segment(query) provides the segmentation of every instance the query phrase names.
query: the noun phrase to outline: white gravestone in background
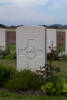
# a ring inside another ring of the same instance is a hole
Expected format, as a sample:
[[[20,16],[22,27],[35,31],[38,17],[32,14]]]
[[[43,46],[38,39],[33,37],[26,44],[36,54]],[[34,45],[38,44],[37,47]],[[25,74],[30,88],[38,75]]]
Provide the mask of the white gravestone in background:
[[[21,27],[18,27],[16,33],[16,43],[17,57],[17,70],[19,71],[25,69],[29,69],[33,71],[39,70],[41,65],[42,67],[44,65],[46,60],[46,56],[44,55],[46,55],[45,51],[46,53],[45,45],[46,47],[45,42],[45,29],[46,31],[45,27],[39,26],[25,26]]]
[[[65,30],[65,54],[67,54],[67,30]]]
[[[57,47],[57,38],[56,33],[56,29],[47,29],[47,53],[51,52],[49,47],[53,46],[52,45],[52,43],[55,50]]]
[[[6,30],[4,29],[0,29],[0,50],[4,50],[2,51],[6,50]]]

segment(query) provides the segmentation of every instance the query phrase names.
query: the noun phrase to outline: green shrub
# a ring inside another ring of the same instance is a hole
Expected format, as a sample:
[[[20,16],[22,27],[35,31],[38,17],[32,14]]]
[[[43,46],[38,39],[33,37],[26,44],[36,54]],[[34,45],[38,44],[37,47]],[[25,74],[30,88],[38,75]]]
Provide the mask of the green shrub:
[[[13,52],[12,54],[12,58],[15,59],[16,59],[16,52]]]
[[[29,70],[24,70],[20,72],[16,72],[18,73],[8,82],[6,82],[8,83],[4,86],[10,90],[35,90],[40,88],[43,82],[41,77],[39,76],[35,73]]]
[[[56,82],[54,86],[55,86],[56,90],[56,94],[59,95],[61,95],[62,94],[63,86],[62,82],[60,80]]]
[[[62,89],[63,94],[67,94],[67,84],[64,84],[63,87],[63,91]]]
[[[63,85],[62,87],[61,83],[57,82],[56,84],[49,82],[47,84],[42,86],[41,89],[42,91],[49,95],[61,95],[62,93]]]
[[[6,59],[13,59],[12,55],[10,54],[6,56]]]
[[[16,52],[15,52],[8,54],[6,57],[6,59],[16,59]]]
[[[0,50],[0,57],[4,59],[6,56],[10,54],[10,51],[8,47],[5,51]]]
[[[1,65],[0,66],[0,87],[3,87],[5,83],[9,80],[10,80],[11,77],[15,74],[15,70],[9,67],[8,67]]]
[[[46,63],[45,70],[44,74],[46,73],[46,76],[44,80],[46,80],[46,82],[52,82],[56,83],[56,82],[58,79],[59,78],[58,73],[61,72],[60,68],[52,64],[52,62],[47,64]],[[43,76],[44,76],[44,75],[43,75]]]
[[[56,60],[58,60],[58,52],[54,49],[53,44],[53,42],[50,48],[50,50],[51,52],[47,54],[47,58],[49,61],[49,63],[48,63],[40,69],[44,68],[45,69],[43,73],[43,76],[46,83],[44,87],[43,85],[41,88],[45,93],[46,91],[46,94],[51,95],[61,95],[62,93],[63,86],[62,83],[61,79],[59,79],[58,73],[61,72],[60,68],[54,65],[53,66],[53,61]]]
[[[51,60],[51,58],[54,60],[59,60],[58,54],[56,50],[54,53],[55,54],[49,53],[47,53],[47,60]]]
[[[51,93],[53,95],[56,91],[53,85],[53,83],[50,83],[50,82],[46,84],[45,89],[46,93],[50,95]]]
[[[51,53],[47,53],[47,60],[50,60],[51,58]]]
[[[45,85],[42,85],[41,88],[42,91],[46,93]]]
[[[52,64],[52,62],[48,63],[50,64],[45,64],[47,65],[42,67],[46,69],[45,70],[43,74],[43,76],[45,76],[44,79],[46,82],[45,86],[43,86],[41,87],[43,91],[47,92],[46,93],[46,94],[51,95],[61,95],[62,93],[63,86],[62,83],[61,79],[59,79],[58,73],[60,72],[60,68]],[[45,72],[46,73],[46,77],[45,74]]]

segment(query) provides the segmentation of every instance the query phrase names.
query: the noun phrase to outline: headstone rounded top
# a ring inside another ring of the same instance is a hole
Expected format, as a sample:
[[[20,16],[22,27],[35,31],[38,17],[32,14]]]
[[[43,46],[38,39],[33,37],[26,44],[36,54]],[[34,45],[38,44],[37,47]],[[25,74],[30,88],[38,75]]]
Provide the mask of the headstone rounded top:
[[[20,26],[16,28],[19,29],[23,29],[24,28],[29,29],[30,27],[30,29],[34,28],[38,29],[36,28],[42,28],[43,29],[47,27],[40,26],[36,26],[32,25],[33,26]]]
[[[6,29],[4,28],[0,28],[0,31],[6,31]]]
[[[48,27],[47,31],[56,31],[56,29],[49,29]]]

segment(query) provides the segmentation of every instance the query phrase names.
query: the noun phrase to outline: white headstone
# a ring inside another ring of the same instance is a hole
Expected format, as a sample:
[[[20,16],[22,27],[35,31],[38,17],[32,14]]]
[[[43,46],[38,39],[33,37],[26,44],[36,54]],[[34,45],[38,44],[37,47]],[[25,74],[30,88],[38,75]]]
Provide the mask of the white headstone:
[[[57,44],[57,38],[56,33],[56,29],[47,29],[47,53],[51,52],[50,51],[50,48],[53,44],[53,48],[54,46],[56,50]]]
[[[45,63],[46,59],[46,55],[45,51],[46,53],[45,45],[46,47],[45,42],[46,44],[45,39],[45,32],[46,28],[41,26],[24,26],[22,27],[18,27],[16,33],[16,43],[17,57],[17,70],[19,71],[25,69],[29,69],[33,71],[39,70],[41,65],[41,68]]]
[[[4,29],[0,29],[0,50],[4,50],[2,51],[6,50],[6,30]]]

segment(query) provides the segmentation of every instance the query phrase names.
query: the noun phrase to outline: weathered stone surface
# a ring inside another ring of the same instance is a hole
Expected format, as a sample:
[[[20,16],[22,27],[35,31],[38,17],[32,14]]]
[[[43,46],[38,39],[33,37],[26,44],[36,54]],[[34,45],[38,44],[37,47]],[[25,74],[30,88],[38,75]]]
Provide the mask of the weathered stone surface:
[[[38,70],[39,69],[41,68],[39,67],[44,65],[46,60],[46,56],[45,51],[46,53],[46,49],[45,40],[46,42],[45,37],[45,32],[46,28],[41,26],[24,26],[22,27],[18,27],[16,31],[16,43],[17,57],[17,70],[19,71],[25,69],[30,69],[34,71]]]
[[[4,29],[0,29],[0,50],[6,50],[6,30]]]
[[[56,29],[47,29],[47,53],[51,52],[50,51],[49,47],[53,44],[53,48],[54,46],[56,50],[57,44],[57,40]]]

